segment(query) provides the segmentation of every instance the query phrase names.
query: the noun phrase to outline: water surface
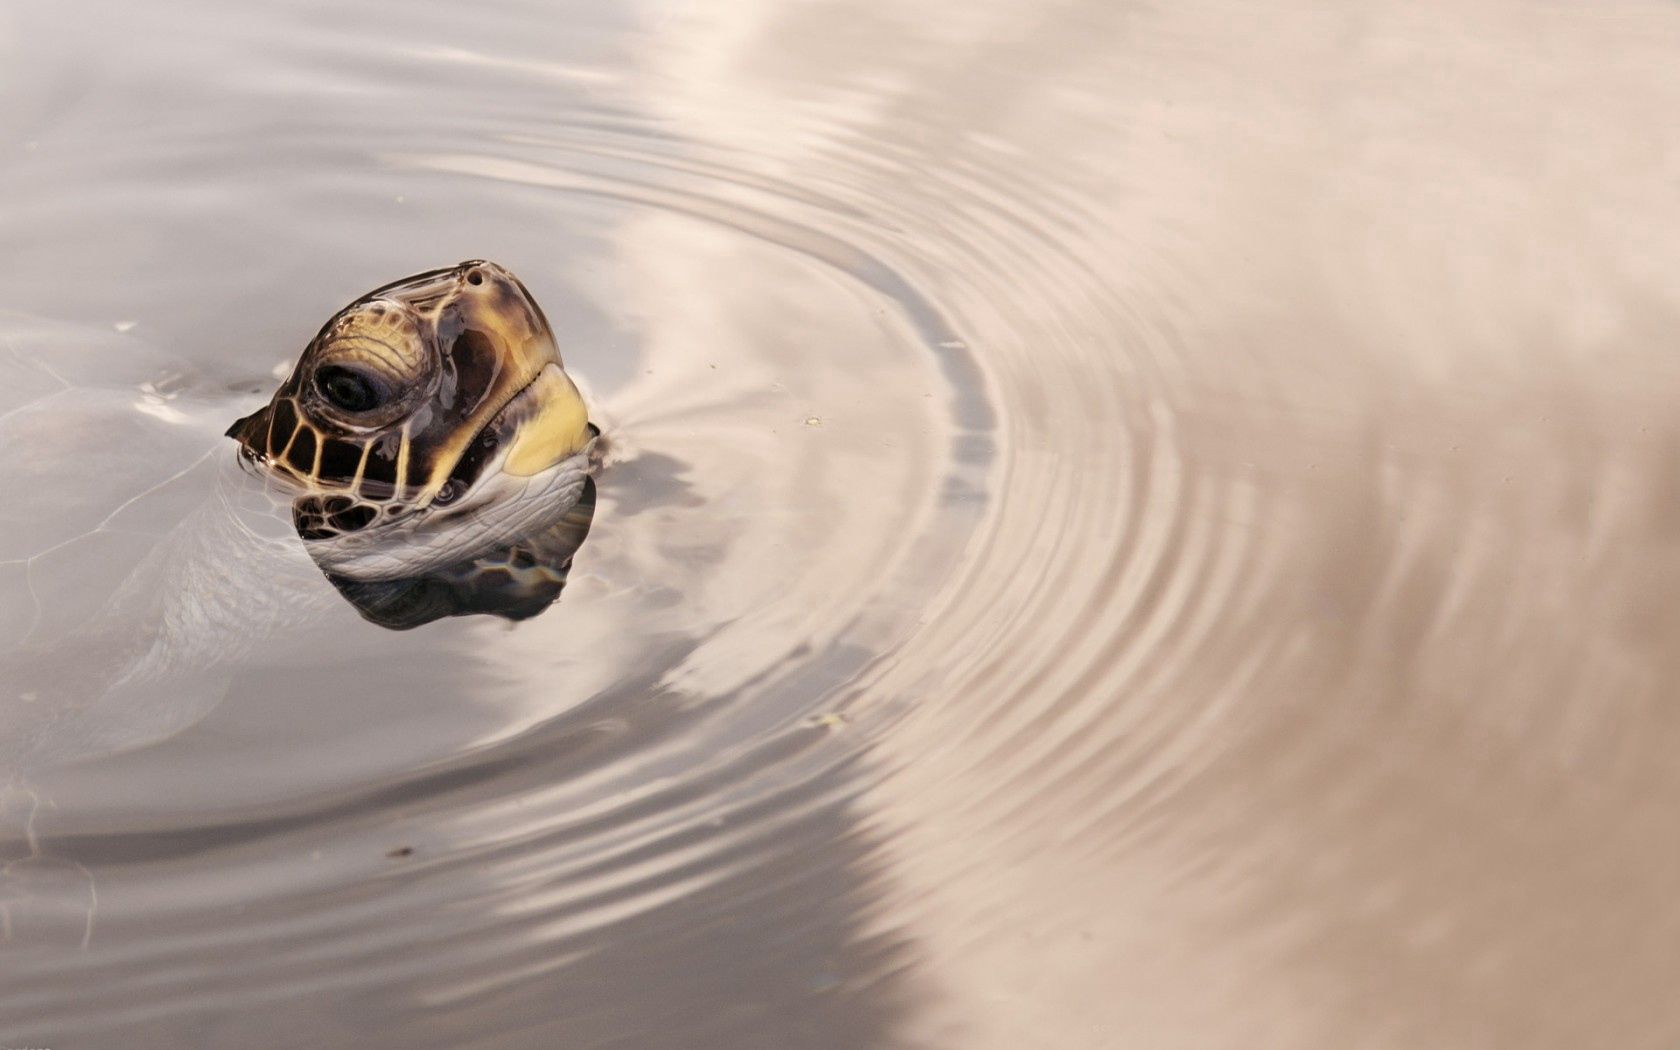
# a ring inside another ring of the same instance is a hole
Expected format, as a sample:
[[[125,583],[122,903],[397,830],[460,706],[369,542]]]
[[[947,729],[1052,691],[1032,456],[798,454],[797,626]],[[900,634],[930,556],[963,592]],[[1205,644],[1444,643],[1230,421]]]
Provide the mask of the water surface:
[[[532,288],[618,453],[561,603],[523,625],[469,617],[393,634],[366,623],[320,579],[276,580],[260,632],[204,578],[161,573],[215,651],[181,671],[196,714],[140,748],[16,777],[0,808],[11,938],[0,950],[0,1044],[53,1046],[692,1047],[1669,1047],[1680,1037],[1676,715],[1680,367],[1667,349],[1680,311],[1680,153],[1665,130],[1680,107],[1680,10],[1668,4],[936,3],[229,5],[178,1],[20,6],[0,16],[0,301],[4,349],[25,362],[92,347],[113,429],[64,429],[108,487],[32,475],[5,449],[12,501],[83,498],[91,521],[74,553],[113,550],[108,513],[151,488],[119,453],[233,454],[194,423],[244,414],[332,311],[376,283],[473,256],[498,259]],[[94,559],[9,555],[3,567],[74,600]],[[166,501],[138,503],[141,530],[218,496],[214,456]],[[51,642],[53,626],[18,606],[5,623]],[[0,668],[0,701],[22,706],[18,666]],[[47,647],[66,679],[79,653]]]

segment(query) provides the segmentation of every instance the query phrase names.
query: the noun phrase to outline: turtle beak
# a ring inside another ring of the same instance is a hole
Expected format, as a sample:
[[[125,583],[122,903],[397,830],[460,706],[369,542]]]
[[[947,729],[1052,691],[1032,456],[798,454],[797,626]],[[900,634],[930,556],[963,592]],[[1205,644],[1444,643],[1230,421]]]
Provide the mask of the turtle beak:
[[[545,366],[528,388],[508,406],[496,421],[508,431],[505,439],[508,451],[501,468],[504,473],[520,477],[534,476],[583,450],[593,435],[587,417],[587,410],[574,384],[557,363]]]
[[[481,344],[498,355],[496,394],[462,429],[462,444],[444,457],[434,484],[441,485],[444,474],[467,481],[500,449],[501,472],[520,477],[534,476],[585,448],[591,436],[585,407],[577,389],[564,370],[555,338],[543,313],[520,281],[503,267],[477,259],[460,265],[462,318],[468,327],[482,334]]]

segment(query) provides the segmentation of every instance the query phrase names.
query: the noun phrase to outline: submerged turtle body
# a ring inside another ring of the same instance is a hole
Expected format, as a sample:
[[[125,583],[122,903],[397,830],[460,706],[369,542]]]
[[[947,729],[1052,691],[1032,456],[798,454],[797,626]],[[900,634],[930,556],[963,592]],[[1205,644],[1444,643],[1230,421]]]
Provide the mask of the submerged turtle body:
[[[15,498],[0,502],[0,782],[29,769],[160,739],[204,716],[222,696],[240,659],[284,633],[294,641],[322,628],[323,610],[347,597],[368,620],[403,629],[446,615],[487,612],[515,618],[533,615],[558,595],[571,555],[588,531],[594,434],[539,308],[507,271],[478,260],[386,286],[354,302],[324,326],[269,404],[226,428],[242,392],[201,382],[189,370],[131,339],[0,317],[0,445]],[[223,430],[240,443],[234,456]]]

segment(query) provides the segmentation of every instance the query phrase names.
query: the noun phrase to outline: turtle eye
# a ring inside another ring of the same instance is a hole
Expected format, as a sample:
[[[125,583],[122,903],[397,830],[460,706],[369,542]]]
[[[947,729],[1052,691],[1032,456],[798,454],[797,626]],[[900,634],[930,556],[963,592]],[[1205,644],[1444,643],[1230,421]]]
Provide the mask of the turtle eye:
[[[322,396],[334,406],[347,412],[356,413],[366,412],[379,406],[383,399],[380,391],[367,376],[357,371],[340,366],[332,365],[317,369],[314,379],[315,385]]]

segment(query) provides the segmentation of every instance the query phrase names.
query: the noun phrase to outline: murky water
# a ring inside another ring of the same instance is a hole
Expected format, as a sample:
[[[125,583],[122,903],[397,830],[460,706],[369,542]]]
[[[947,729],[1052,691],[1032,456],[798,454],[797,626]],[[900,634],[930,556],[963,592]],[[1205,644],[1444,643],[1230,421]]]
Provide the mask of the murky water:
[[[234,5],[17,4],[0,15],[0,303],[11,382],[40,382],[10,421],[0,705],[13,733],[110,654],[186,637],[149,692],[86,695],[72,764],[13,759],[2,807],[0,1045],[78,1047],[1671,1047],[1680,1036],[1679,745],[1680,432],[1674,339],[1680,266],[1680,9],[1668,4],[991,3]],[[327,315],[373,284],[473,256],[508,264],[540,299],[616,453],[561,603],[525,624],[461,617],[394,634],[367,623],[316,574],[241,559],[245,535],[191,525],[238,486],[221,426],[254,407]],[[50,553],[19,539],[47,511],[64,520]],[[92,616],[110,650],[59,642]]]

